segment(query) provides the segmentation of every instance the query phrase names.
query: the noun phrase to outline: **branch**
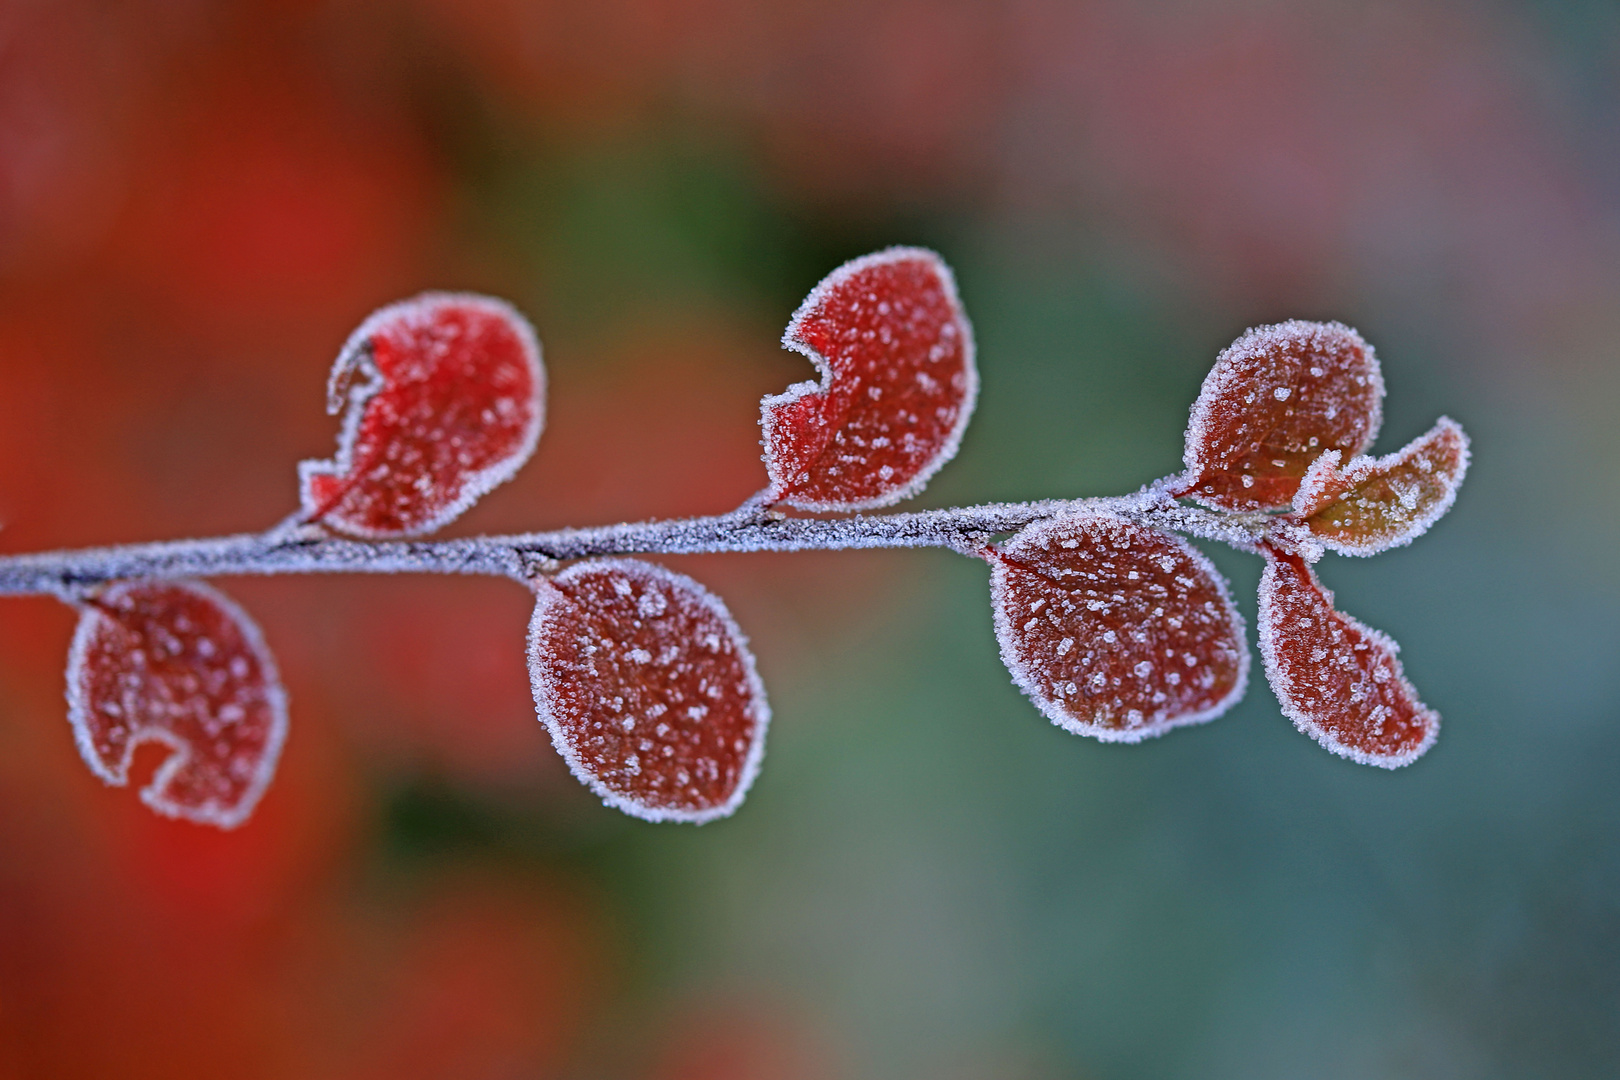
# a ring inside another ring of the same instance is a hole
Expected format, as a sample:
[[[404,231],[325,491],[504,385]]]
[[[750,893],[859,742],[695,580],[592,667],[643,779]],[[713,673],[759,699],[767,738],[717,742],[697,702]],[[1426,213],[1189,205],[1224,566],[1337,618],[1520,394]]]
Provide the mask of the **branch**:
[[[430,573],[504,576],[524,583],[570,559],[615,555],[938,547],[976,555],[994,535],[1015,532],[1034,522],[1086,510],[1105,510],[1139,523],[1173,530],[1251,551],[1276,528],[1271,516],[1213,511],[1177,503],[1161,483],[1124,497],[1001,503],[909,513],[827,519],[788,517],[765,506],[759,495],[724,515],[618,524],[591,528],[434,541],[365,542],[334,536],[318,525],[290,522],[263,533],[0,557],[0,595],[52,595],[71,601],[114,580],[298,573]]]

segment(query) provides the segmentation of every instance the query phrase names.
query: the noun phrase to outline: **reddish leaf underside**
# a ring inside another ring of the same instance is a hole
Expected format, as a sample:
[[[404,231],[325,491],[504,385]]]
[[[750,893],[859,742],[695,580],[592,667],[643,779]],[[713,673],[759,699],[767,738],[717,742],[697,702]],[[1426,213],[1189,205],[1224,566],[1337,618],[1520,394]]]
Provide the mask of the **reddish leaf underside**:
[[[1346,460],[1362,452],[1373,440],[1380,424],[1384,387],[1374,351],[1355,331],[1340,324],[1296,321],[1250,329],[1219,355],[1193,407],[1186,437],[1183,489],[1207,504],[1240,511],[1289,507],[1306,469],[1326,451],[1338,450]]]
[[[366,320],[346,344],[334,366],[329,387],[329,408],[345,412],[337,457],[300,465],[303,511],[308,518],[358,536],[377,538],[426,533],[453,520],[485,492],[510,478],[531,454],[543,424],[545,382],[538,341],[526,320],[504,302],[476,295],[430,293],[381,309]]]
[[[158,742],[173,750],[140,796],[151,808],[165,815],[232,829],[247,819],[272,777],[287,730],[286,702],[273,659],[253,621],[230,600],[201,582],[116,582],[86,602],[72,645],[67,670],[69,716],[81,753],[92,771],[109,784],[124,786],[136,745]]]
[[[1249,660],[1240,615],[1229,600],[1224,581],[1204,556],[1178,537],[1103,513],[1084,513],[1033,524],[990,553],[995,628],[1004,660],[1016,683],[1051,720],[1068,730],[1110,741],[1135,742],[1178,726],[1212,720],[1243,696]]]
[[[1361,763],[1393,768],[1408,764],[1426,751],[1438,733],[1439,715],[1422,704],[1402,672],[1395,641],[1332,608],[1332,593],[1324,588],[1301,557],[1265,550],[1266,563],[1259,589],[1259,636],[1266,673],[1284,712],[1299,729],[1333,752]]]
[[[782,340],[785,347],[809,357],[822,377],[820,383],[804,382],[761,401],[769,500],[808,510],[850,510],[888,505],[919,491],[930,477],[954,455],[973,409],[978,388],[971,328],[959,301],[950,270],[935,253],[918,248],[892,248],[847,263],[818,284],[794,315]]]
[[[1412,541],[1449,510],[1468,466],[1468,438],[1457,423],[1443,417],[1434,428],[1398,451],[1380,458],[1361,457],[1340,468],[1337,454],[1327,454],[1310,468],[1294,500],[1294,513],[1316,537],[1335,550],[1345,554],[1368,555]]]
[[[528,651],[532,686],[539,714],[575,775],[610,805],[646,820],[706,821],[730,814],[741,802],[759,767],[770,710],[747,643],[720,600],[693,580],[653,564],[634,560],[599,560],[580,563],[536,583],[537,601],[530,627]]]

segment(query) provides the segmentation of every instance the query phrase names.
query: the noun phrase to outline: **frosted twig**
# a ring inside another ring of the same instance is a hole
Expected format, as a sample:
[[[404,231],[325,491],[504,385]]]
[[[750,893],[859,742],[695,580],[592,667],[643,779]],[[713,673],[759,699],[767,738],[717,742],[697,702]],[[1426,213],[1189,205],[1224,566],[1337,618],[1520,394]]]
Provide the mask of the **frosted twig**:
[[[1278,527],[1275,517],[1204,509],[1178,503],[1161,484],[1121,497],[1003,503],[906,513],[825,518],[789,517],[767,507],[758,495],[722,515],[435,541],[362,541],[336,536],[317,525],[290,528],[284,523],[258,534],[0,556],[0,595],[52,595],[71,600],[111,581],[295,573],[430,573],[504,576],[524,583],[570,559],[616,555],[939,547],[970,553],[982,548],[991,536],[1014,532],[1036,521],[1086,510],[1105,510],[1132,521],[1219,541],[1250,552]]]

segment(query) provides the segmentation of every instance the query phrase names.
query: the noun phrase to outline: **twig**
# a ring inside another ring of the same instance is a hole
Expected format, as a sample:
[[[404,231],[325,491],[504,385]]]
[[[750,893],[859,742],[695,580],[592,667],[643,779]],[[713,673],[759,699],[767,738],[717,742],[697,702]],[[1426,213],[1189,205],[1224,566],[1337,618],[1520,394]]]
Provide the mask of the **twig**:
[[[570,559],[615,555],[938,547],[975,555],[993,535],[1014,532],[1038,520],[1083,511],[1107,511],[1127,519],[1251,550],[1276,530],[1276,519],[1268,515],[1213,511],[1178,503],[1161,483],[1122,497],[1004,503],[886,515],[857,515],[832,519],[783,516],[755,496],[728,514],[681,519],[645,521],[590,528],[433,541],[362,541],[335,536],[317,525],[279,525],[259,534],[0,556],[0,595],[53,595],[72,601],[113,580],[140,578],[179,578],[296,573],[428,573],[501,575],[524,583]]]

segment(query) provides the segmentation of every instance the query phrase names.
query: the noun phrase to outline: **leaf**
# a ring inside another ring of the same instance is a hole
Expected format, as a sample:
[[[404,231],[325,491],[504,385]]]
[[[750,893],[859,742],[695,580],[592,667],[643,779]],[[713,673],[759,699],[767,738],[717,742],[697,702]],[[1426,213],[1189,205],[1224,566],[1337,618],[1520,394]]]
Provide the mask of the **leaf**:
[[[1048,718],[1067,730],[1108,741],[1135,742],[1178,726],[1213,720],[1242,697],[1250,664],[1241,617],[1229,600],[1224,580],[1202,554],[1178,537],[1099,511],[1042,520],[990,551],[995,628],[1004,661],[1015,682]]]
[[[1397,658],[1399,646],[1385,635],[1333,609],[1333,594],[1322,586],[1302,557],[1265,549],[1266,565],[1259,588],[1259,639],[1266,673],[1283,711],[1298,727],[1332,752],[1364,764],[1393,768],[1409,764],[1428,749],[1438,734],[1439,716],[1419,701]]]
[[[303,511],[307,518],[359,537],[386,538],[431,532],[456,518],[483,494],[512,477],[532,453],[543,425],[545,378],[538,342],[530,325],[517,311],[499,300],[470,294],[428,293],[378,310],[350,337],[333,367],[328,389],[328,411],[344,413],[337,457],[300,464]]]
[[[1374,351],[1354,330],[1340,324],[1293,321],[1248,330],[1218,356],[1192,409],[1185,442],[1183,489],[1204,503],[1240,512],[1288,507],[1306,471],[1324,452],[1336,450],[1349,459],[1370,445],[1380,425],[1384,387]]]
[[[1369,555],[1411,542],[1448,511],[1454,500],[1469,461],[1468,439],[1458,423],[1442,417],[1435,427],[1400,450],[1380,458],[1358,457],[1341,469],[1338,451],[1329,451],[1310,467],[1295,497],[1293,514],[1326,546],[1346,555]]]
[[[609,805],[650,821],[705,822],[734,812],[758,772],[770,710],[747,643],[721,601],[692,579],[647,562],[614,559],[582,562],[536,584],[537,602],[530,626],[528,649],[531,683],[539,715],[574,774]]]
[[[67,672],[69,716],[81,754],[93,773],[111,785],[124,786],[135,748],[150,741],[172,750],[140,797],[160,814],[231,829],[246,821],[271,780],[287,731],[286,701],[274,661],[253,621],[232,600],[199,582],[128,581],[116,583],[97,593],[84,607],[70,651]]]
[[[865,509],[889,505],[916,493],[955,453],[973,411],[978,387],[972,330],[958,298],[952,273],[939,256],[924,249],[895,247],[848,262],[819,283],[795,313],[783,337],[783,346],[809,357],[820,374],[821,382],[801,382],[762,400],[761,413],[769,487],[766,501],[816,511]]]

